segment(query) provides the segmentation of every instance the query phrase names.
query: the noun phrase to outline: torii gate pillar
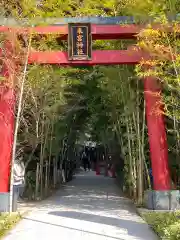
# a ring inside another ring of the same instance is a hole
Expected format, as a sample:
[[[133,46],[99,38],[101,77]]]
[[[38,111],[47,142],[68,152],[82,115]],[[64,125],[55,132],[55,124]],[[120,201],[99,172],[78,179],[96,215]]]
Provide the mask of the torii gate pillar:
[[[1,76],[5,78],[0,85],[0,212],[9,211],[9,195],[10,173],[11,161],[13,141],[14,131],[14,127],[15,99],[15,95],[13,83],[14,81],[15,67],[14,63],[12,59],[12,46],[10,42],[6,42],[4,46],[4,54],[0,51],[1,56],[3,55],[2,65],[1,72]]]
[[[168,191],[171,189],[170,185],[170,181],[168,161],[168,149],[166,133],[164,121],[164,117],[162,111],[162,107],[161,90],[155,78],[151,77],[146,77],[144,80],[144,92],[146,107],[146,114],[148,130],[150,150],[150,154],[152,170],[153,178],[153,189],[157,191]]]
[[[149,190],[145,193],[146,195],[145,199],[149,199],[146,203],[147,208],[151,209],[160,210],[171,210],[180,209],[179,198],[180,191],[172,189],[171,182],[168,160],[168,148],[164,118],[163,110],[163,106],[160,87],[156,79],[152,77],[146,77],[144,80],[144,92],[146,107],[146,114],[148,130],[150,151],[151,164],[152,168],[153,182],[153,190],[151,191]]]

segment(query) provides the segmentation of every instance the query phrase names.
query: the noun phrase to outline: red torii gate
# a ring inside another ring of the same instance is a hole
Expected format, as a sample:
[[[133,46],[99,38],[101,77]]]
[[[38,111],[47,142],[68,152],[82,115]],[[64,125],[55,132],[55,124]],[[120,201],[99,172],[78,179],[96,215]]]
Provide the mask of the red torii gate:
[[[170,190],[170,177],[168,163],[168,148],[167,144],[166,133],[163,116],[160,109],[162,107],[156,102],[161,102],[161,92],[155,78],[147,77],[144,80],[144,94],[146,105],[146,114],[150,148],[150,153],[154,184],[154,190],[161,191],[166,191]],[[69,61],[67,53],[58,51],[31,52],[29,58],[29,64],[37,63],[40,64],[55,64],[72,66],[85,65],[105,65],[128,64],[138,64],[142,59],[147,57],[143,52],[136,50],[131,47],[126,50],[98,50],[92,52],[92,60],[84,61],[85,60],[77,61]],[[11,156],[13,141],[14,117],[15,98],[13,89],[1,87],[0,97],[0,176],[0,194],[9,192],[9,179]],[[92,24],[92,40],[101,39],[134,39],[140,30],[140,26],[132,24],[128,25],[98,25]],[[59,40],[67,40],[68,34],[68,25],[63,26],[45,26],[30,28],[13,28],[13,31],[25,33],[31,32],[42,35],[45,34],[59,34]],[[8,72],[6,67],[2,70],[2,75],[9,77],[13,77],[12,73]],[[0,32],[4,32],[9,31],[9,27],[0,26]]]

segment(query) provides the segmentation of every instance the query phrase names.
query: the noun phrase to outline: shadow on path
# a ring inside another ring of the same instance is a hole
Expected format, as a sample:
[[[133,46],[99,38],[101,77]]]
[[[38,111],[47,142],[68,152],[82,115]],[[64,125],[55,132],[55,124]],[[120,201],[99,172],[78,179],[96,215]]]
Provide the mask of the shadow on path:
[[[134,236],[141,237],[139,238],[144,237],[144,236],[143,232],[139,231],[135,231],[145,227],[145,222],[137,222],[130,220],[125,220],[127,219],[109,217],[97,215],[84,213],[72,211],[53,211],[48,213],[49,214],[61,217],[68,218],[95,223],[112,226],[119,228],[121,228],[126,229],[129,235]]]
[[[45,228],[44,224],[47,225],[45,224],[49,225],[62,228],[74,231],[84,232],[85,233],[94,235],[103,237],[117,240],[124,240],[124,238],[115,237],[108,235],[98,233],[91,231],[86,231],[82,229],[79,229],[75,228],[62,225],[50,223],[41,221],[35,220],[28,218],[23,218],[30,221],[34,221],[38,223],[42,223]]]

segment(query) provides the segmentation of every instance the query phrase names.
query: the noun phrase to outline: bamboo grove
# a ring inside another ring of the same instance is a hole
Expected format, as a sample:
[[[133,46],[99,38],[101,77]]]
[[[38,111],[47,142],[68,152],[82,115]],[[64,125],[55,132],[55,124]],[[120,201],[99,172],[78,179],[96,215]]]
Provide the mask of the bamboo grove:
[[[22,69],[25,79],[24,84],[21,76],[17,75],[17,92],[20,93],[23,84],[23,94],[19,119],[19,126],[17,134],[17,152],[23,149],[26,168],[26,193],[29,198],[45,197],[52,188],[58,185],[58,178],[57,164],[62,165],[65,159],[66,165],[71,164],[77,157],[77,143],[84,133],[90,133],[95,141],[102,143],[108,154],[112,154],[119,180],[122,184],[122,188],[139,204],[142,204],[144,191],[152,187],[149,175],[150,162],[149,157],[149,148],[145,112],[145,106],[143,92],[143,82],[140,78],[150,73],[143,71],[141,64],[136,67],[124,66],[73,68],[66,68],[48,65],[44,66],[34,65]],[[119,41],[95,41],[93,49],[122,49],[133,43],[154,55],[153,68],[153,74],[160,80],[163,90],[163,96],[165,104],[164,111],[167,127],[169,150],[169,162],[172,174],[176,171],[177,178],[173,179],[173,183],[178,184],[179,168],[179,147],[180,139],[179,134],[180,126],[179,121],[180,117],[179,110],[179,52],[180,42],[178,36],[177,22],[173,22],[173,30],[172,34],[167,34],[167,16],[176,15],[180,8],[178,1],[153,0],[145,1],[135,0],[119,1],[115,0],[87,1],[68,0],[42,1],[19,1],[11,0],[7,6],[6,1],[1,2],[2,16],[15,16],[20,22],[23,17],[29,18],[29,24],[33,24],[34,17],[93,16],[107,16],[132,15],[136,17],[138,22],[147,20],[147,16],[152,17],[154,22],[160,21],[164,27],[162,30],[152,30],[151,23],[139,34],[137,42]],[[24,54],[28,48],[41,50],[54,49],[67,50],[67,44],[63,41],[58,43],[53,36],[38,37],[30,34],[29,36],[24,35],[22,39],[16,39],[17,49],[16,53],[25,66]],[[165,57],[170,54],[178,57],[172,62]],[[19,107],[17,98],[17,113]]]

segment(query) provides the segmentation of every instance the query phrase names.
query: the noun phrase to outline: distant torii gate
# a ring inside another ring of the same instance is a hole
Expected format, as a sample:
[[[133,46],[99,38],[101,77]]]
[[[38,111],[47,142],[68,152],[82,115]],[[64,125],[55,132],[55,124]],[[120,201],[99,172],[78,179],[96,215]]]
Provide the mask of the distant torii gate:
[[[154,185],[154,190],[161,191],[166,191],[170,190],[170,177],[168,163],[168,148],[167,144],[166,133],[163,116],[160,109],[162,107],[157,103],[161,102],[161,91],[156,81],[153,77],[146,77],[144,80],[144,93],[146,105],[146,114],[150,148],[150,153]],[[146,57],[143,52],[135,50],[131,47],[126,50],[100,50],[92,51],[92,58],[89,60],[81,59],[83,60],[69,60],[68,53],[59,51],[31,52],[29,58],[29,64],[37,63],[38,64],[54,64],[70,66],[108,65],[129,64],[138,64],[142,59]],[[0,90],[0,147],[0,194],[7,194],[9,190],[9,179],[11,155],[13,140],[15,98],[13,89],[1,87]],[[92,40],[101,39],[107,40],[108,39],[135,39],[140,30],[140,26],[134,24],[120,25],[103,25],[91,24],[91,28]],[[51,26],[40,26],[32,28],[23,28],[17,29],[18,32],[21,29],[23,33],[33,30],[33,32],[41,35],[48,34],[59,34],[59,40],[68,40],[68,25],[63,25],[55,26]],[[13,77],[10,72],[7,72],[7,68],[5,67],[2,74],[7,77]],[[0,32],[4,32],[9,30],[9,27],[0,26]]]

